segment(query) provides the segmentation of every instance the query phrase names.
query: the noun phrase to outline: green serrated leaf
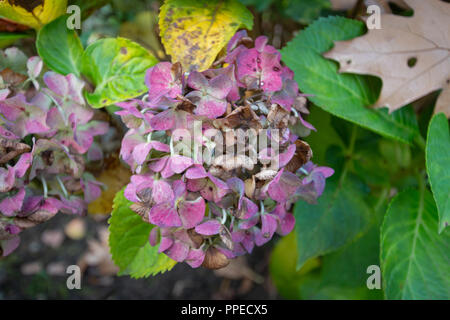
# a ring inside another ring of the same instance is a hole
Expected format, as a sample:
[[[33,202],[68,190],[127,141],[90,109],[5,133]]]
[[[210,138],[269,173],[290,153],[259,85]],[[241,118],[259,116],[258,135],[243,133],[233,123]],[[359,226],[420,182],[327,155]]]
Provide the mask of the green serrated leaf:
[[[362,235],[367,231],[371,217],[370,211],[363,199],[365,195],[365,191],[361,188],[361,184],[356,178],[349,176],[341,180],[338,175],[327,181],[327,185],[323,194],[320,198],[317,204],[309,204],[301,200],[295,204],[294,213],[296,220],[295,230],[297,237],[298,257],[297,268],[302,267],[305,262],[309,259],[335,251],[346,244]]]
[[[283,62],[295,72],[295,78],[302,92],[315,95],[309,99],[325,110],[339,117],[374,131],[384,136],[408,143],[413,142],[419,134],[418,128],[411,120],[411,115],[404,115],[409,111],[401,109],[389,115],[387,109],[372,109],[365,107],[373,104],[376,100],[381,87],[381,80],[373,77],[350,74],[339,74],[337,64],[333,61],[325,59],[322,54],[332,48],[333,41],[348,40],[361,35],[365,32],[364,22],[338,17],[331,17],[327,18],[321,18],[299,33],[282,51]]]
[[[426,153],[426,165],[430,183],[434,198],[435,199],[439,215],[439,232],[441,233],[450,223],[450,137],[448,121],[444,113],[440,113],[433,116],[429,126],[427,138]]]
[[[84,50],[77,34],[74,30],[69,30],[66,23],[67,17],[64,15],[53,21],[45,26],[39,31],[36,42],[36,46],[39,54],[47,66],[54,71],[64,75],[72,73],[79,77],[80,73],[81,61]]]
[[[158,246],[152,247],[148,240],[152,225],[144,222],[141,217],[134,212],[129,207],[131,203],[124,197],[123,190],[118,192],[114,200],[113,209],[109,223],[109,230],[110,232],[109,243],[113,260],[120,269],[120,274],[127,274],[134,278],[146,277],[171,270],[175,266],[176,262],[165,255],[158,253]]]
[[[400,193],[392,201],[387,211],[381,230],[381,264],[385,294],[388,299],[450,299],[450,230],[446,230],[441,234],[437,234],[438,224],[438,218],[437,209],[431,194],[427,189],[420,190],[411,189]]]
[[[158,60],[140,45],[125,38],[108,38],[99,40],[89,46],[82,57],[81,72],[95,85],[95,89],[93,93],[86,92],[85,96],[89,104],[95,108],[99,108],[129,99],[136,97],[142,94],[147,90],[145,84],[145,76],[146,70],[156,64]]]
[[[209,68],[215,60],[217,55],[223,48],[239,28],[243,27],[248,29],[252,29],[253,23],[253,17],[250,11],[237,0],[166,0],[160,11],[159,21],[160,33],[161,38],[167,53],[171,56],[173,62],[180,62],[185,71],[194,70],[203,71]]]

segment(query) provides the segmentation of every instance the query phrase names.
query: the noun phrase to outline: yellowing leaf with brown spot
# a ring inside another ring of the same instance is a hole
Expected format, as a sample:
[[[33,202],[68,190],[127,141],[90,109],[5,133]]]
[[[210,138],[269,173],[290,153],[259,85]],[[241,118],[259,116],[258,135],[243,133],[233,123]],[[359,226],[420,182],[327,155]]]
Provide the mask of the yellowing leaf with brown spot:
[[[119,191],[126,185],[128,184],[130,179],[131,173],[130,169],[123,166],[118,162],[115,162],[109,167],[102,171],[99,177],[95,179],[107,186],[102,192],[101,196],[92,202],[88,206],[88,210],[89,214],[110,214],[112,210],[113,201],[116,194]]]
[[[66,14],[67,0],[36,0],[32,1],[26,0],[0,0],[0,17],[31,27],[35,29],[39,29],[46,24],[65,13]]]
[[[217,55],[239,28],[244,27],[251,30],[253,23],[253,17],[249,10],[237,0],[166,0],[164,4],[161,8],[159,19],[160,35],[167,54],[171,55],[173,63],[177,62],[181,63],[185,71],[189,71],[193,70],[202,71],[209,68],[214,61]]]
[[[337,42],[332,50],[324,55],[340,62],[340,72],[348,72],[362,74],[370,74],[378,76],[384,81],[379,99],[374,106],[378,108],[387,106],[391,112],[438,89],[444,89],[439,98],[437,104],[436,111],[442,111],[450,118],[450,96],[449,92],[450,74],[450,4],[437,0],[404,0],[414,11],[413,17],[405,17],[388,14],[381,15],[381,29],[368,30],[367,35],[347,41]]]

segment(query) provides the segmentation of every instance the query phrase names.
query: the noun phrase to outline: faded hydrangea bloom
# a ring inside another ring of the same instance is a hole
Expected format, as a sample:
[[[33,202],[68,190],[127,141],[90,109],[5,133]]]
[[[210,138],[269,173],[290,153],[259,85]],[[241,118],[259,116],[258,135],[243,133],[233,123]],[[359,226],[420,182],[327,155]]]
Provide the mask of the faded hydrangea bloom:
[[[221,268],[228,264],[229,259],[251,252],[255,245],[260,246],[269,241],[275,233],[284,236],[293,230],[295,222],[291,209],[294,202],[300,200],[314,202],[323,192],[326,178],[333,174],[333,169],[315,166],[311,161],[312,152],[308,144],[299,138],[316,129],[301,117],[308,113],[305,96],[300,95],[291,70],[281,64],[279,51],[267,44],[267,37],[258,37],[254,42],[241,30],[231,40],[227,48],[227,55],[217,60],[213,68],[202,72],[193,71],[188,75],[183,74],[180,65],[162,62],[148,70],[146,81],[150,91],[145,98],[118,104],[124,109],[118,112],[129,129],[122,142],[121,157],[135,172],[125,190],[125,197],[133,202],[131,208],[147,222],[155,225],[149,239],[151,246],[159,245],[159,250],[178,262],[185,262],[194,267]]]
[[[59,212],[74,214],[84,214],[88,203],[100,195],[102,186],[84,168],[89,160],[101,160],[103,152],[93,144],[94,137],[105,134],[109,129],[108,123],[93,120],[94,113],[90,107],[86,106],[82,93],[84,82],[70,74],[65,76],[49,71],[41,78],[42,62],[39,57],[31,57],[26,64],[26,73],[7,68],[0,70],[0,224],[0,256],[10,254],[19,244],[19,232],[46,221]]]

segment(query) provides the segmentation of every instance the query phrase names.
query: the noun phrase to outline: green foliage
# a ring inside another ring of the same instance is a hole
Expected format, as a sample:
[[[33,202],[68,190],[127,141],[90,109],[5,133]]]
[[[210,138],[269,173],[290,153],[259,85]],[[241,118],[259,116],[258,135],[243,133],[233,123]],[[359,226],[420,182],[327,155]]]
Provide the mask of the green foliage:
[[[36,46],[39,54],[47,66],[56,72],[66,75],[72,73],[79,77],[80,73],[81,60],[84,50],[78,36],[74,30],[69,30],[66,24],[67,16],[64,15],[53,21],[45,26],[39,31],[36,42]]]
[[[332,49],[333,41],[348,40],[363,34],[366,26],[361,22],[339,17],[320,18],[299,34],[282,50],[283,61],[295,72],[295,78],[302,92],[315,95],[309,99],[328,112],[376,132],[387,137],[410,143],[416,139],[419,134],[417,124],[412,122],[407,110],[401,109],[389,115],[386,109],[377,110],[365,108],[375,102],[380,90],[380,82],[378,78],[351,74],[339,74],[337,64],[322,57],[322,53]]]
[[[26,33],[16,33],[4,32],[0,32],[0,49],[11,45],[17,41],[17,40],[26,38],[30,37],[30,34]]]
[[[426,152],[426,162],[427,170],[433,195],[436,202],[439,215],[439,232],[441,233],[450,223],[450,138],[448,120],[444,114],[440,113],[433,117],[429,126],[427,139]]]
[[[141,217],[134,212],[129,207],[131,203],[125,198],[121,190],[116,196],[114,200],[113,209],[109,222],[110,226],[109,228],[110,234],[109,243],[113,260],[120,269],[121,274],[127,274],[134,278],[146,277],[167,271],[172,269],[176,263],[165,255],[158,253],[158,246],[152,247],[148,240],[152,225],[144,222]]]
[[[331,8],[331,4],[329,0],[287,0],[285,6],[285,11],[286,15],[299,22],[303,24],[308,24],[312,22],[321,15],[322,10]]]
[[[146,91],[145,80],[144,82],[146,70],[158,62],[156,58],[145,49],[136,43],[123,38],[109,38],[99,40],[89,46],[86,50],[82,58],[81,71],[95,86],[94,92],[85,94],[87,101],[95,108],[99,108],[141,95]]]
[[[411,189],[402,192],[394,198],[389,207],[381,231],[381,264],[385,294],[388,299],[450,299],[450,258],[449,253],[450,231],[446,230],[441,234],[437,234],[438,224],[438,216],[436,206],[429,191],[423,187],[419,190]]]
[[[348,243],[352,240],[362,235],[367,229],[370,218],[370,211],[363,199],[365,191],[360,188],[360,184],[351,177],[346,177],[344,172],[341,176],[336,175],[332,180],[328,181],[326,189],[317,204],[309,204],[303,201],[296,203],[294,211],[296,222],[295,231],[297,235],[298,254],[299,254],[297,267],[299,268],[310,258],[325,254],[333,251]]]

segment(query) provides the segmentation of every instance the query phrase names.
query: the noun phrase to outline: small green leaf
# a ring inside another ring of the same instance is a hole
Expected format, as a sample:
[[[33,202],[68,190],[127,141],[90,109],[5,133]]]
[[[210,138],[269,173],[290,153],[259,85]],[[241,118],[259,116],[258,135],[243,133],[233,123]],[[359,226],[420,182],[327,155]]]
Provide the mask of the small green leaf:
[[[146,277],[167,271],[173,268],[176,262],[165,255],[158,253],[158,246],[152,247],[148,240],[152,225],[144,222],[141,217],[134,212],[129,207],[131,203],[124,197],[123,190],[118,192],[114,200],[112,215],[109,221],[109,230],[110,232],[109,243],[113,260],[120,269],[120,274],[127,274],[134,278]]]
[[[248,29],[252,29],[253,23],[253,17],[250,11],[237,0],[166,0],[161,8],[159,21],[160,33],[161,38],[167,53],[171,56],[173,62],[180,62],[185,71],[195,70],[203,71],[209,68],[215,60],[217,55],[223,48],[239,28],[244,27]]]
[[[446,117],[442,112],[434,116],[431,121],[428,130],[426,150],[426,162],[427,170],[433,195],[436,202],[439,214],[439,232],[441,233],[450,223],[450,138],[448,121]]]
[[[381,264],[385,294],[388,299],[450,299],[450,230],[446,230],[440,235],[436,232],[438,227],[438,218],[437,209],[432,196],[428,190],[419,191],[412,188],[397,195],[392,201],[387,211],[381,230]]]
[[[372,109],[365,107],[373,104],[376,100],[381,87],[381,80],[373,77],[350,74],[339,74],[337,64],[333,61],[325,59],[322,54],[332,48],[333,41],[348,40],[361,35],[365,32],[364,23],[354,20],[338,17],[331,17],[327,18],[321,18],[299,33],[282,51],[283,62],[295,72],[295,78],[304,93],[315,95],[308,98],[317,105],[332,114],[374,131],[384,136],[409,143],[413,142],[419,132],[417,123],[412,122],[410,111],[400,109],[392,114],[388,114],[387,109]]]
[[[332,252],[364,234],[367,230],[370,220],[370,211],[367,205],[364,201],[365,191],[362,189],[361,184],[356,178],[349,176],[342,179],[337,175],[327,181],[327,185],[323,194],[319,199],[317,204],[309,204],[301,200],[295,204],[294,213],[296,220],[295,232],[297,236],[298,255],[297,268],[301,268],[308,259]]]
[[[15,43],[17,40],[30,37],[31,35],[27,33],[16,33],[4,32],[0,32],[0,48],[3,48],[11,45]]]
[[[331,9],[331,4],[329,0],[300,0],[302,1],[294,0],[287,0],[285,10],[286,15],[299,22],[303,24],[309,24],[320,16],[322,9]]]
[[[108,38],[99,40],[89,46],[86,50],[82,58],[82,73],[95,85],[95,89],[93,93],[86,92],[85,95],[88,102],[95,108],[99,108],[139,96],[146,91],[145,80],[145,76],[146,70],[154,65],[159,61],[145,49],[136,43],[124,38]]]
[[[81,60],[84,50],[77,34],[74,30],[69,30],[66,23],[67,17],[64,15],[46,25],[39,31],[36,42],[36,46],[39,54],[47,66],[54,71],[64,75],[72,73],[79,77]]]

